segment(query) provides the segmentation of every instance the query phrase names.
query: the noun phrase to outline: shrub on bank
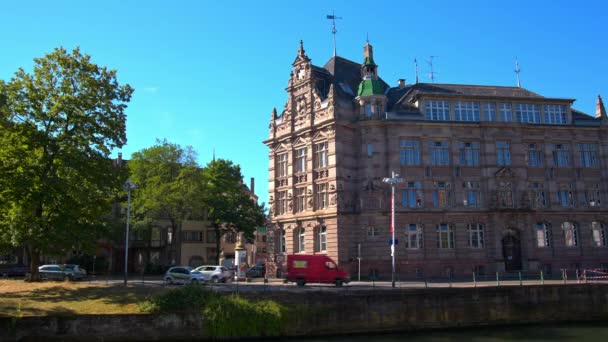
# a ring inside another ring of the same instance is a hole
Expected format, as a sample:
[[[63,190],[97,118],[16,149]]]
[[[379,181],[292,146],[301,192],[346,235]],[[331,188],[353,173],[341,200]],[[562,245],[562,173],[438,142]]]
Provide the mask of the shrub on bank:
[[[213,298],[218,295],[206,288],[196,285],[188,285],[149,298],[143,302],[139,303],[139,309],[143,312],[150,313],[200,311],[203,306]]]

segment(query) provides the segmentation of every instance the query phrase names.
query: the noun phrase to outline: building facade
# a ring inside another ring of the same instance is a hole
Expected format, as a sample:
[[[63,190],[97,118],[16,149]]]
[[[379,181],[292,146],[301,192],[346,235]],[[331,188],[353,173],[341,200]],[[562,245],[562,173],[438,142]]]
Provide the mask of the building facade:
[[[496,272],[529,271],[557,274],[562,269],[608,268],[607,206],[608,118],[599,95],[595,117],[572,109],[573,99],[545,97],[520,87],[417,83],[407,84],[401,78],[393,88],[380,79],[371,44],[365,44],[362,64],[335,55],[323,67],[313,66],[301,43],[287,86],[288,99],[280,114],[273,108],[266,143],[269,148],[269,201],[271,210],[270,257],[279,273],[287,253],[326,253],[352,273],[388,278],[391,272],[390,231],[391,187],[382,180],[395,172],[404,180],[395,187],[396,272],[401,279],[429,277],[487,275]]]

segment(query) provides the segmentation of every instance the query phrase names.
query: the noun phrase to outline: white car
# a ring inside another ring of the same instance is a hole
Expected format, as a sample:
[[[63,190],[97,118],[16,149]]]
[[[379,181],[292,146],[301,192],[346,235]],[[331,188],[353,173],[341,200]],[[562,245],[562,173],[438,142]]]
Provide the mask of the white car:
[[[195,271],[192,267],[186,266],[175,266],[168,269],[164,276],[165,282],[169,284],[206,284],[207,280],[202,273]]]
[[[228,282],[232,280],[233,274],[230,270],[223,266],[215,265],[206,265],[200,266],[194,270],[202,273],[204,278],[208,281],[215,283],[221,282],[223,283]]]

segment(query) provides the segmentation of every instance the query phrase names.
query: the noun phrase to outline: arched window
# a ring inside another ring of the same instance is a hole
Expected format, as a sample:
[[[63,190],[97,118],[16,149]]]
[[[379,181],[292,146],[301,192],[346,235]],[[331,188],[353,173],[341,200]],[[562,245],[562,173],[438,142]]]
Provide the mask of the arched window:
[[[573,247],[578,245],[578,240],[577,227],[575,223],[566,221],[562,223],[562,229],[564,233],[565,243],[566,247]]]
[[[599,247],[606,247],[607,245],[606,232],[606,225],[603,223],[594,221],[591,225],[594,246]]]
[[[536,237],[537,247],[549,247],[550,245],[550,229],[549,225],[543,222],[540,222],[536,224]]]

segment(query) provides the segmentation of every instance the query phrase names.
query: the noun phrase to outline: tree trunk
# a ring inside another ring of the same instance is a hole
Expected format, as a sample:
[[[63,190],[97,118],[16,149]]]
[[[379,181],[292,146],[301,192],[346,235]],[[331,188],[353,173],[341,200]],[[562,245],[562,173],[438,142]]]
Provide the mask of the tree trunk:
[[[32,246],[28,246],[28,253],[30,256],[30,276],[29,280],[32,281],[41,281],[41,280],[38,268],[40,265],[40,251]]]
[[[221,239],[220,229],[218,224],[214,224],[214,230],[216,237],[216,261],[215,265],[220,265],[220,254],[221,242],[220,237]]]

